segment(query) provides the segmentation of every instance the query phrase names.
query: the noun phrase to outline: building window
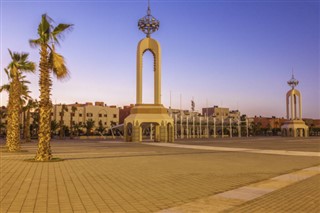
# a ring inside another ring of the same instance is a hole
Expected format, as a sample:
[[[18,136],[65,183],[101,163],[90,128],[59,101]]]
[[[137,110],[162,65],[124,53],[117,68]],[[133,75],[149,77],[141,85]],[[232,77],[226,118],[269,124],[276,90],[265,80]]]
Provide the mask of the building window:
[[[51,116],[53,116],[53,113],[51,111]]]
[[[117,118],[117,114],[113,114],[113,118]]]
[[[83,114],[79,113],[79,117],[82,117],[82,115]]]
[[[107,125],[107,122],[104,122],[104,125]]]
[[[99,114],[99,117],[102,117],[102,114]]]
[[[94,115],[91,113],[87,113],[87,117],[92,117]]]
[[[107,117],[107,114],[104,114],[104,117]]]

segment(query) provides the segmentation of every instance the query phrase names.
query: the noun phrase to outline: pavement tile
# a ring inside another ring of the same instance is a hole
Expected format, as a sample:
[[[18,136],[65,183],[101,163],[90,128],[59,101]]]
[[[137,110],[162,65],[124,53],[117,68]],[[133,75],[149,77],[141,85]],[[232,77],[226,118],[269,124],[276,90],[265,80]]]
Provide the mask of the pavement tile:
[[[318,169],[308,169],[290,176],[282,175],[320,164],[319,157],[314,153],[309,157],[304,153],[318,152],[320,143],[314,140],[307,139],[308,143],[280,139],[242,139],[208,141],[204,140],[182,142],[186,145],[194,144],[198,149],[191,149],[172,147],[151,146],[147,144],[131,143],[119,143],[104,141],[84,141],[68,140],[51,142],[55,157],[62,157],[66,161],[51,163],[35,163],[22,161],[25,159],[32,158],[36,149],[36,143],[23,144],[23,149],[29,150],[28,154],[0,153],[0,211],[6,213],[10,207],[15,210],[38,212],[64,212],[68,213],[76,211],[83,212],[153,212],[189,203],[199,199],[209,198],[209,200],[200,204],[208,207],[211,212],[217,211],[226,205],[226,201],[221,198],[215,201],[217,205],[209,206],[210,196],[243,187],[242,193],[249,191],[258,195],[288,180],[302,180]],[[248,150],[262,149],[267,150],[281,150],[275,155],[256,153],[247,153]],[[279,176],[282,176],[256,188],[244,188],[248,185]],[[221,149],[212,149],[200,150],[205,146],[217,147]],[[230,208],[237,204],[240,200],[232,199]],[[303,202],[297,209],[305,208]],[[291,151],[291,155],[286,155],[284,151]],[[201,206],[194,206],[198,211]],[[178,141],[178,145],[183,143]]]

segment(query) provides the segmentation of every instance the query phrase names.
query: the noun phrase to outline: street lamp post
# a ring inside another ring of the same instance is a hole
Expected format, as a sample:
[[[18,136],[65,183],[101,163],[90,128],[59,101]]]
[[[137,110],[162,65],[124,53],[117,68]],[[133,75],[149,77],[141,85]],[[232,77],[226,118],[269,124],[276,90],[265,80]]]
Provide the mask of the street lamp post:
[[[240,139],[241,135],[241,130],[240,123],[240,119],[238,119],[238,136]]]
[[[186,121],[186,132],[187,136],[186,134],[187,138],[189,138],[189,133],[188,120],[189,116],[187,114]]]
[[[246,119],[246,128],[247,138],[249,136],[249,132],[248,123],[248,119]]]
[[[222,130],[222,139],[224,136],[224,119],[222,115],[221,119],[222,118],[221,122]]]
[[[209,119],[207,115],[207,127],[206,128],[207,138],[209,138]]]
[[[177,114],[175,114],[175,139],[177,139]]]
[[[214,116],[213,120],[214,126],[214,138],[216,138],[216,118]]]
[[[200,129],[199,134],[199,138],[202,138],[202,132],[201,125],[201,121],[202,119],[201,118],[203,117],[199,116]]]
[[[232,137],[232,131],[231,118],[229,118],[229,135],[231,139]]]

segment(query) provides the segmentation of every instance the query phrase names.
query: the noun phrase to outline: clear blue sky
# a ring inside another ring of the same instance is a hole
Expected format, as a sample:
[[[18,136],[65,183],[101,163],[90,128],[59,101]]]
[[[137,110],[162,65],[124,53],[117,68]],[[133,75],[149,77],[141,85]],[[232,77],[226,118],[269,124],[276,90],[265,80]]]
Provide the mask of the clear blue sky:
[[[180,94],[182,94],[182,107],[190,110],[190,102],[193,96],[198,110],[202,107],[215,105],[237,109],[248,115],[276,116],[285,117],[285,94],[290,89],[286,83],[291,77],[291,71],[293,67],[295,76],[300,82],[297,88],[303,93],[303,117],[320,118],[319,57],[319,1],[297,0],[231,1],[199,0],[187,1],[151,0],[151,12],[160,22],[160,30],[151,36],[158,40],[162,47],[162,103],[169,108],[171,91],[173,108],[180,108]],[[62,82],[54,81],[52,92],[52,103],[66,103],[103,101],[109,105],[116,105],[120,106],[135,103],[136,49],[137,43],[146,36],[137,29],[137,20],[146,14],[147,1],[126,0],[110,1],[70,1],[27,1],[1,0],[1,59],[2,83],[8,82],[3,69],[9,62],[8,50],[30,52],[30,59],[38,63],[39,59],[38,49],[30,49],[28,42],[29,38],[37,38],[37,28],[41,18],[41,14],[46,13],[58,23],[71,23],[75,25],[73,31],[67,34],[58,51],[65,56],[72,77]],[[153,93],[152,58],[150,53],[144,56],[144,102],[153,102]],[[38,81],[39,72],[34,75],[27,75],[32,83],[30,87],[34,98],[39,98]],[[2,106],[7,103],[8,94],[2,94]]]

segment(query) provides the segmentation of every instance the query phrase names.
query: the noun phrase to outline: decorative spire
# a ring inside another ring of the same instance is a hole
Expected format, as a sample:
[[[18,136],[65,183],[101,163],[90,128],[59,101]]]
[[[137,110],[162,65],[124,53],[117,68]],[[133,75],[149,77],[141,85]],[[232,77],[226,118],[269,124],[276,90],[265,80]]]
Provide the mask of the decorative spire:
[[[138,26],[139,30],[140,30],[144,33],[145,33],[147,37],[150,37],[150,35],[159,29],[160,22],[151,15],[150,2],[149,0],[148,0],[148,4],[147,15],[138,20]]]
[[[292,70],[292,78],[287,82],[289,86],[291,86],[293,90],[299,83],[299,81],[294,78],[293,68]]]

